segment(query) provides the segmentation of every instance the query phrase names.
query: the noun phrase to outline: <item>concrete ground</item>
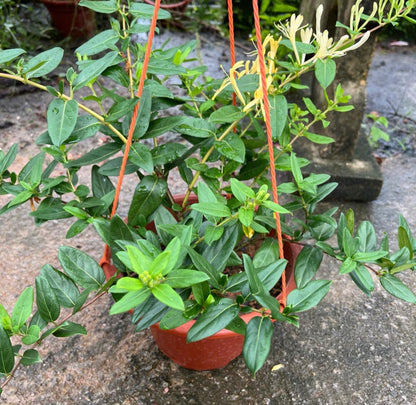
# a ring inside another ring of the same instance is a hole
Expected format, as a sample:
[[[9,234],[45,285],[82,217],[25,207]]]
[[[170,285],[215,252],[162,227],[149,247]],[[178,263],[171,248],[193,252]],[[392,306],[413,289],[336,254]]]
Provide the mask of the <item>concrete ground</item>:
[[[416,403],[416,306],[392,299],[378,284],[370,300],[355,287],[348,277],[337,275],[337,267],[328,259],[320,272],[319,278],[331,277],[335,280],[328,295],[318,308],[301,315],[300,328],[276,323],[270,358],[255,379],[250,376],[241,357],[219,371],[195,372],[178,367],[158,351],[148,331],[135,333],[127,315],[108,316],[111,300],[107,297],[88,310],[79,321],[87,326],[88,336],[46,341],[40,349],[44,362],[35,366],[20,369],[0,398],[0,404],[56,405],[119,404],[309,404],[361,404],[410,405]],[[82,248],[98,259],[103,246],[91,231],[69,242],[60,237],[64,225],[50,222],[37,229],[28,217],[26,207],[14,211],[12,216],[0,217],[0,243],[2,247],[0,301],[9,309],[25,285],[32,284],[43,263],[57,264],[56,249],[61,244],[70,244]],[[416,233],[416,158],[405,154],[386,159],[382,165],[384,183],[379,199],[370,203],[338,203],[342,212],[351,207],[356,211],[357,220],[373,220],[380,239],[385,231],[392,236],[396,234],[399,212],[403,213]],[[414,96],[415,53],[403,54],[410,62],[404,87],[397,88],[396,67],[402,66],[397,53],[391,57],[378,51],[372,64],[387,69],[385,79],[374,76],[372,88],[384,88],[383,94],[369,94],[369,110],[376,110],[387,98],[397,105],[394,97]],[[408,285],[416,292],[416,274],[405,276]],[[416,103],[411,100],[403,107],[416,110]],[[2,135],[14,136],[18,125]],[[285,366],[276,371],[271,368],[279,364]],[[23,98],[20,105],[26,105]]]

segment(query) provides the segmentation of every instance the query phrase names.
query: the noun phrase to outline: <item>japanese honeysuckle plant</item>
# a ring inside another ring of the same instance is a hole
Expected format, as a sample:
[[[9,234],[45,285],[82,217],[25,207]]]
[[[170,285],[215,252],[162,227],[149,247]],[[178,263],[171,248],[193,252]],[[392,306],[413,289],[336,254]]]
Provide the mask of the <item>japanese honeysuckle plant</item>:
[[[359,0],[352,10],[350,25],[344,27],[345,35],[336,40],[320,29],[322,6],[318,8],[314,30],[303,24],[302,16],[292,16],[288,22],[278,25],[280,36],[266,35],[263,44],[276,171],[292,173],[291,180],[278,185],[278,192],[285,195],[283,206],[272,201],[269,174],[270,165],[264,122],[264,110],[258,56],[236,63],[223,81],[204,77],[205,67],[189,63],[196,40],[177,47],[164,46],[151,52],[125,173],[137,182],[126,219],[111,214],[115,191],[113,181],[118,175],[134,108],[139,100],[135,95],[142,75],[145,46],[133,41],[134,34],[148,31],[154,7],[146,4],[120,0],[92,1],[81,0],[80,5],[111,15],[111,28],[100,33],[76,49],[77,69],[69,68],[56,87],[42,84],[42,79],[60,65],[64,50],[56,47],[29,58],[22,49],[0,50],[0,78],[9,78],[50,93],[54,97],[47,108],[47,129],[35,140],[41,150],[16,174],[11,165],[18,154],[18,144],[0,154],[0,193],[12,197],[0,211],[4,215],[23,203],[38,226],[49,220],[74,218],[65,236],[70,239],[91,225],[109,248],[118,273],[107,281],[99,264],[85,253],[69,246],[62,246],[57,254],[63,271],[48,265],[43,266],[34,284],[23,291],[10,314],[0,305],[0,372],[5,378],[3,388],[20,364],[27,365],[41,361],[36,347],[50,335],[61,337],[87,333],[83,326],[71,321],[71,317],[108,292],[116,298],[110,314],[132,310],[137,331],[159,322],[161,328],[172,328],[193,319],[197,321],[188,333],[188,342],[200,340],[226,328],[245,335],[244,354],[248,368],[254,374],[267,359],[272,333],[272,319],[298,325],[298,314],[318,304],[330,289],[331,280],[321,280],[317,274],[324,253],[339,260],[339,273],[348,275],[365,294],[370,295],[376,278],[385,290],[400,299],[416,304],[416,297],[398,278],[400,272],[415,268],[416,241],[403,217],[399,218],[398,249],[392,253],[387,236],[378,243],[373,225],[366,221],[355,225],[353,211],[335,217],[336,207],[323,213],[317,205],[337,187],[328,174],[314,174],[304,177],[301,170],[309,162],[293,152],[292,146],[300,137],[323,145],[333,139],[310,132],[312,125],[328,126],[327,113],[334,111],[342,112],[353,109],[340,84],[332,95],[325,91],[334,80],[336,68],[334,60],[364,43],[374,29],[407,16],[415,1],[381,0],[365,15]],[[295,270],[296,289],[289,293],[284,309],[269,292],[279,280],[287,262],[279,256],[278,240],[270,237],[276,227],[278,214],[285,238],[304,247],[297,259]],[[298,77],[313,70],[328,104],[320,110],[306,96],[298,104],[288,100],[287,94],[306,87]],[[109,141],[75,158],[69,153],[75,145],[98,134],[105,135]],[[183,194],[179,200],[169,190],[169,177],[174,170],[183,181]],[[84,166],[91,166],[91,181],[80,185],[78,171]],[[253,257],[240,253],[249,243],[256,243],[257,251]],[[246,326],[239,314],[252,311],[259,313]],[[230,266],[241,266],[241,272],[232,275],[226,269]],[[159,10],[158,19],[169,18],[169,12]],[[163,143],[160,138],[168,133],[173,141]],[[335,234],[335,247],[327,242]],[[257,301],[258,307],[248,306],[248,301]],[[276,59],[278,54],[287,54],[283,60]],[[236,106],[231,100],[234,92],[237,100]]]

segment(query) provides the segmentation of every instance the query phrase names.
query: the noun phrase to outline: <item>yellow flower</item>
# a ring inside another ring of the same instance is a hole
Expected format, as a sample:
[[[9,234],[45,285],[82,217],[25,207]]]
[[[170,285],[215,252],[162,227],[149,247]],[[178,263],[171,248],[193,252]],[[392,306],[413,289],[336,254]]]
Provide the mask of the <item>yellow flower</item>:
[[[264,114],[263,96],[260,73],[259,57],[257,56],[254,61],[249,60],[236,62],[234,66],[231,67],[229,74],[220,87],[216,92],[213,97],[214,100],[227,86],[231,85],[241,104],[244,106],[243,111],[247,112],[255,108],[260,108]],[[274,75],[277,73],[278,69],[275,62],[276,55],[281,38],[275,40],[271,34],[268,34],[264,40],[262,45],[265,58],[266,75],[266,79],[268,94],[273,94],[276,90],[273,84]],[[251,101],[247,102],[237,85],[237,80],[245,75],[249,75],[250,74],[257,74],[259,79],[259,84],[254,93],[254,97]]]

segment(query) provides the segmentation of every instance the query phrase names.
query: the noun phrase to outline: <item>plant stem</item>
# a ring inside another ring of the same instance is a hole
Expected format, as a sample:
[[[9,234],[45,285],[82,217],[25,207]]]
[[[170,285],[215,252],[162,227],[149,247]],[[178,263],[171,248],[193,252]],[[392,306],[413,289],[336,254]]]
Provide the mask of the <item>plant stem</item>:
[[[75,100],[80,108],[95,118],[108,128],[124,143],[128,142],[127,141],[123,134],[118,131],[113,125],[105,121],[103,117],[94,111],[83,104],[76,100]],[[6,78],[20,82],[40,89],[48,93],[46,86],[41,85],[35,82],[19,76],[11,74],[0,73],[0,77]],[[72,98],[62,94],[58,97],[67,101],[71,100]]]

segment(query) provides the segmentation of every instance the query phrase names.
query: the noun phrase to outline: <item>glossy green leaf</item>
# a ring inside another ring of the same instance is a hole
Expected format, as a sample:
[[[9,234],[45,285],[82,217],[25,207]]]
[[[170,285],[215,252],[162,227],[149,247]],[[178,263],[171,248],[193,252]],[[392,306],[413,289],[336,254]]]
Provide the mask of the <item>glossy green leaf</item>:
[[[129,160],[134,164],[140,168],[151,174],[154,166],[152,154],[148,146],[144,144],[140,143],[132,143],[129,153]]]
[[[209,203],[198,203],[192,204],[191,208],[196,211],[200,212],[206,216],[213,216],[217,218],[227,217],[231,215],[230,209],[224,204],[217,202],[213,202]]]
[[[273,141],[281,143],[281,136],[284,129],[286,125],[287,117],[287,113],[288,107],[286,99],[283,95],[270,95],[268,96],[270,111],[270,121],[272,132]]]
[[[110,292],[113,293],[121,293],[121,292],[125,293],[131,291],[135,291],[139,290],[143,288],[143,284],[138,278],[128,277],[122,277],[117,281],[116,285],[115,285],[110,288]]]
[[[104,274],[98,263],[85,253],[72,247],[66,246],[60,246],[58,253],[58,258],[66,274],[78,284],[85,289],[90,289],[97,290],[104,284],[105,280]]]
[[[244,143],[239,136],[233,133],[229,133],[223,140],[214,142],[215,148],[219,152],[224,156],[229,159],[240,163],[244,163],[245,159],[245,154],[246,152]]]
[[[234,301],[228,298],[223,298],[209,306],[205,312],[200,316],[188,332],[187,337],[187,342],[194,342],[215,334],[224,328],[238,316],[239,310]]]
[[[60,304],[64,307],[71,308],[75,306],[76,301],[80,294],[78,289],[74,282],[64,273],[52,267],[51,265],[47,264],[42,267],[40,275],[46,279],[49,283],[57,297]]]
[[[216,132],[216,126],[211,122],[201,118],[197,118],[187,117],[185,122],[176,125],[176,130],[181,133],[187,135],[198,138],[209,138],[214,136]]]
[[[22,343],[26,345],[30,345],[33,344],[39,339],[40,335],[40,327],[37,325],[31,325],[27,331],[25,336],[22,337]]]
[[[7,311],[1,303],[0,305],[0,327],[2,327],[6,330],[12,331],[12,323],[11,318],[8,313]]]
[[[81,157],[79,159],[73,160],[68,163],[68,167],[78,167],[90,165],[98,163],[106,160],[121,150],[121,145],[115,142],[111,142],[103,145],[97,148],[91,150]]]
[[[81,325],[73,322],[67,321],[66,321],[57,329],[52,334],[56,337],[67,337],[77,335],[87,335],[87,332],[85,328]]]
[[[185,145],[178,143],[171,142],[171,143],[162,144],[152,149],[151,154],[152,152],[153,165],[158,166],[165,165],[174,161],[183,155],[187,149]]]
[[[79,53],[81,55],[86,55],[90,56],[101,52],[107,49],[113,49],[114,45],[119,39],[118,33],[111,29],[105,30],[99,33],[80,46],[76,50],[75,48],[75,53]]]
[[[121,59],[118,55],[118,51],[111,51],[101,58],[93,61],[88,64],[80,73],[75,79],[73,83],[74,89],[75,91],[86,85],[90,82],[94,81],[104,70],[111,66],[120,63]]]
[[[259,316],[251,319],[246,328],[246,331],[243,348],[243,354],[245,362],[247,366],[253,375],[262,367],[269,354],[273,332],[273,324],[269,318]]]
[[[133,16],[145,19],[151,19],[153,15],[154,8],[152,5],[141,3],[131,3],[129,10],[129,11]],[[160,9],[159,8],[157,18],[158,20],[163,19],[170,19],[171,15],[168,10]]]
[[[237,240],[238,234],[238,226],[239,225],[235,224],[230,226],[225,227],[222,237],[208,246],[204,247],[203,251],[198,252],[212,265],[212,267],[219,272],[223,270],[235,246]]]
[[[11,318],[13,330],[18,331],[20,327],[24,325],[27,320],[30,316],[33,308],[33,302],[34,296],[33,287],[26,287],[20,295],[15,304],[12,313]]]
[[[139,139],[143,137],[146,133],[149,127],[150,119],[151,115],[152,99],[151,89],[148,87],[144,87],[141,98],[138,102],[139,106],[137,112],[136,122],[134,128],[133,139]],[[127,136],[129,133],[133,114],[133,110],[130,115],[129,113],[123,121],[122,126],[123,133]]]
[[[179,125],[181,125],[187,118],[180,116],[173,116],[171,117],[164,117],[153,120],[150,123],[148,129],[146,133],[142,138],[151,138],[156,137],[165,133],[172,130]]]
[[[115,0],[97,1],[98,0],[91,1],[93,0],[80,0],[82,1],[78,4],[81,6],[86,7],[90,9],[100,13],[109,14],[113,13],[117,11],[117,4]]]
[[[167,278],[166,283],[170,285],[170,286],[174,288],[187,287],[200,283],[204,281],[209,280],[209,276],[204,272],[186,269],[180,269],[178,270],[174,270],[170,272]]]
[[[17,154],[18,150],[18,144],[14,143],[3,157],[0,157],[0,176],[6,171],[13,162]]]
[[[318,81],[325,90],[332,82],[335,78],[336,72],[336,63],[331,59],[327,59],[323,60],[318,58],[315,65],[315,76]]]
[[[68,218],[72,216],[69,212],[64,210],[64,205],[61,200],[62,199],[58,198],[49,197],[42,200],[41,204],[37,207],[36,211],[31,212],[30,215],[38,219],[45,220],[50,220]]]
[[[260,279],[256,269],[254,267],[251,259],[247,254],[243,254],[243,260],[245,273],[247,274],[247,277],[249,284],[250,291],[253,295],[265,292],[265,288],[261,280]]]
[[[43,161],[44,163],[45,154],[44,152],[40,152],[29,160],[29,161],[23,168],[20,172],[18,176],[19,182],[23,183],[23,182],[35,187],[40,183],[42,177]]]
[[[377,243],[376,233],[373,225],[368,221],[364,221],[360,223],[357,229],[356,235],[360,241],[360,251],[364,252],[375,251]],[[385,249],[380,249],[383,250]]]
[[[196,269],[207,274],[209,277],[210,282],[215,288],[219,288],[220,284],[219,283],[220,273],[221,269],[220,271],[209,262],[207,260],[203,255],[201,255],[191,248],[188,248],[187,251]]]
[[[244,203],[247,199],[251,199],[255,198],[255,191],[243,183],[234,178],[233,177],[230,181],[231,189],[232,192],[235,197],[242,203]]]
[[[410,254],[409,259],[412,259],[413,255],[413,248],[411,240],[409,235],[407,231],[403,226],[399,226],[398,231],[398,241],[399,247],[400,249],[404,247],[408,249]]]
[[[366,295],[371,296],[371,293],[374,289],[374,283],[370,273],[363,265],[357,265],[356,269],[353,271],[349,273],[349,274],[351,278],[354,282]]]
[[[6,375],[11,372],[14,366],[14,354],[12,345],[10,340],[5,330],[0,325],[0,374],[4,374]]]
[[[38,310],[41,316],[45,321],[49,322],[53,322],[59,317],[60,313],[60,307],[58,299],[54,291],[47,280],[47,279],[41,276],[37,276],[35,280],[36,288],[36,302]]]
[[[151,290],[148,288],[143,288],[136,291],[131,291],[125,295],[111,307],[110,312],[109,310],[110,315],[116,314],[128,311],[144,302],[151,294]]]
[[[152,288],[152,293],[156,299],[168,306],[172,308],[184,311],[184,304],[182,299],[178,293],[169,285],[165,283],[162,283]]]
[[[22,364],[26,366],[34,364],[39,363],[42,361],[38,351],[34,349],[27,349],[23,354],[21,360],[21,364]]]
[[[291,307],[291,312],[300,312],[305,311],[317,305],[325,296],[328,292],[330,287],[331,281],[325,280],[313,280],[307,284],[307,286],[302,289],[296,289],[290,292],[287,298],[286,305]]]
[[[9,62],[13,60],[27,51],[24,50],[19,48],[14,48],[16,49],[9,49],[1,50],[0,53],[0,64],[3,64]]]
[[[323,253],[320,249],[313,247],[309,246],[305,246],[300,252],[296,260],[295,271],[295,278],[296,284],[298,288],[304,288],[315,275],[322,261],[323,257]]]
[[[357,266],[357,262],[352,259],[351,257],[347,257],[343,262],[340,267],[339,273],[342,274],[346,274],[350,273],[355,270],[356,270]]]
[[[395,297],[408,302],[412,303],[416,303],[416,297],[412,291],[404,284],[403,284],[401,280],[394,276],[387,273],[380,277],[380,282],[383,288],[388,292]]]
[[[216,110],[210,115],[209,120],[213,123],[217,124],[230,123],[240,120],[246,115],[241,109],[237,107],[232,105],[227,105],[229,106],[224,106]]]
[[[31,59],[25,64],[24,63],[23,72],[27,78],[35,78],[47,75],[49,73],[55,69],[60,63],[62,59],[64,54],[64,49],[57,47],[51,49],[40,53]]]
[[[135,190],[128,214],[128,223],[133,226],[137,224],[138,216],[142,215],[146,218],[158,208],[162,202],[167,190],[167,184],[165,179],[154,176],[145,176],[137,186]]]

